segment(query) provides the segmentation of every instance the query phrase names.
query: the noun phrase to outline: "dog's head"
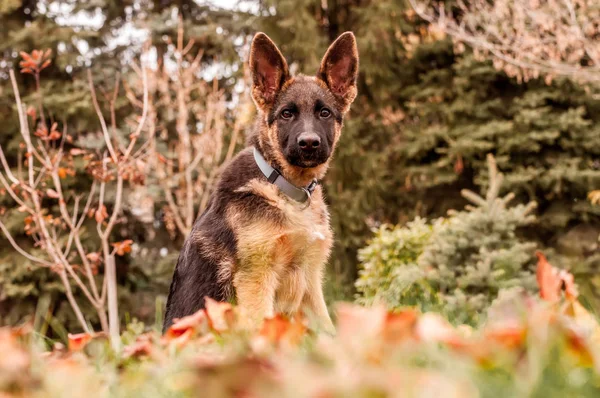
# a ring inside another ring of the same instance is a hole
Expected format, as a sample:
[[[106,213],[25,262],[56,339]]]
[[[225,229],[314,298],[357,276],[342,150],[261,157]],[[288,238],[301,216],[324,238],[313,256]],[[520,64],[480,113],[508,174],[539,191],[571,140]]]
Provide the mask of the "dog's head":
[[[317,75],[313,77],[301,75],[294,77],[290,76],[286,60],[271,39],[263,33],[259,33],[254,37],[251,48],[249,65],[252,77],[252,97],[266,124],[261,130],[259,140],[272,149],[278,162],[293,168],[311,169],[326,165],[340,136],[343,118],[357,94],[358,54],[355,37],[351,32],[346,32],[337,38],[324,55]]]

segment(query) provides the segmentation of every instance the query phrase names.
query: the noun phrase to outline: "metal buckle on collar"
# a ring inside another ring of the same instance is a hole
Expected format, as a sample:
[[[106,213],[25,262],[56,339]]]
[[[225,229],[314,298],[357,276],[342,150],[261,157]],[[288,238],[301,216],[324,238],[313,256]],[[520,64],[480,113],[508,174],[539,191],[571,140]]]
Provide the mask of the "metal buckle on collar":
[[[307,199],[304,203],[306,204],[302,207],[303,210],[309,207],[311,203],[311,197],[312,191],[311,191],[307,188],[303,188],[305,187],[301,188],[306,194],[307,195]]]
[[[309,195],[310,198],[310,196],[314,191],[318,183],[318,182],[315,178],[305,189]]]
[[[310,206],[312,197],[311,197],[318,183],[319,182],[315,179],[306,187],[304,187],[300,188],[306,193],[307,197],[306,204],[303,208],[304,209],[308,208]]]

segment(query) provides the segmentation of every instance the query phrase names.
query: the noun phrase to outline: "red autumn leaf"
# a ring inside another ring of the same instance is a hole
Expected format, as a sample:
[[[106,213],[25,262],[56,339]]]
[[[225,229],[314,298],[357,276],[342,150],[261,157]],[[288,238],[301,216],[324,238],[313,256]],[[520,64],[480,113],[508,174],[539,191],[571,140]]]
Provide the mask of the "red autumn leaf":
[[[179,347],[185,344],[195,334],[197,330],[203,328],[208,329],[208,319],[205,310],[200,310],[193,314],[179,319],[175,319],[174,322],[165,333],[161,340],[162,344],[173,344]]]
[[[34,49],[31,54],[31,57],[36,61],[38,61],[41,55],[41,52],[39,51],[40,50]]]
[[[97,223],[102,223],[108,216],[106,206],[102,205],[102,207],[97,209],[95,212],[95,219]]]
[[[87,333],[72,334],[68,333],[68,345],[69,351],[79,351],[83,349],[94,337],[94,335]]]
[[[131,252],[131,246],[133,242],[133,241],[129,239],[119,242],[113,243],[112,245],[115,249],[117,255],[122,256],[126,254]]]
[[[59,194],[53,189],[48,189],[46,192],[47,196],[54,199],[58,199],[59,198]]]

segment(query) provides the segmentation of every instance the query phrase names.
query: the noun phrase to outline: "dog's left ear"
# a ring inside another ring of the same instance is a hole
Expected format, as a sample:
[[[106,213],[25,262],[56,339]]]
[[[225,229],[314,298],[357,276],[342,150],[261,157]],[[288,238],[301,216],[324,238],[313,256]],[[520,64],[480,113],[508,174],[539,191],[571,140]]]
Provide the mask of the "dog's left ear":
[[[256,104],[261,110],[266,111],[273,105],[276,97],[283,85],[285,81],[289,79],[289,72],[287,62],[273,41],[265,34],[261,32],[256,34],[253,39],[251,46],[249,63],[252,79],[252,96]]]
[[[358,65],[359,61],[358,52],[355,36],[352,32],[345,32],[336,39],[331,45],[324,56],[318,73],[318,77],[325,82],[331,91],[342,103],[345,113],[357,95],[357,87]]]

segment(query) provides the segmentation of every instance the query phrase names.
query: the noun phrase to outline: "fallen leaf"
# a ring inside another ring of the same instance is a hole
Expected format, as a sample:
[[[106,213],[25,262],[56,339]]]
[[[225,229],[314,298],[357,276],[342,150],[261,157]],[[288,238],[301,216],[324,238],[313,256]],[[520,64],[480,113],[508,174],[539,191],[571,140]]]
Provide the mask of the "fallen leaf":
[[[307,328],[303,323],[301,317],[298,317],[293,320],[290,320],[279,314],[278,314],[273,317],[265,319],[259,335],[271,343],[279,345],[283,343],[289,346],[297,346],[306,334]]]
[[[86,333],[72,334],[68,333],[68,350],[72,352],[75,351],[79,351],[83,349],[88,343],[94,339],[104,335],[104,333]]]
[[[161,340],[162,344],[168,344],[172,343],[179,347],[186,343],[196,332],[197,330],[204,329],[208,330],[208,319],[205,310],[202,309],[193,314],[182,318],[176,319],[163,336]]]
[[[218,332],[224,332],[230,329],[233,324],[233,309],[230,303],[222,302],[218,302],[209,297],[205,297],[205,303],[206,313],[210,325],[212,329]]]

